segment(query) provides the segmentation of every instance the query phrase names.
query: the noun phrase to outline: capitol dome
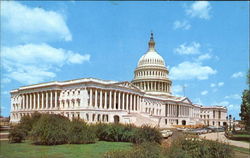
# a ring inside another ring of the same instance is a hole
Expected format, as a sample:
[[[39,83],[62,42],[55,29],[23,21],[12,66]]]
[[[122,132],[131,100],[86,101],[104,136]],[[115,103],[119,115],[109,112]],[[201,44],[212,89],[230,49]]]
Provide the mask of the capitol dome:
[[[142,56],[138,62],[138,67],[143,66],[161,66],[165,67],[165,63],[163,58],[157,53],[154,47],[155,45],[155,43],[153,39],[153,34],[151,34],[151,37],[149,43],[149,48],[147,52]]]
[[[169,80],[168,75],[168,70],[166,67],[164,59],[159,55],[155,49],[155,44],[153,36],[153,33],[151,33],[150,41],[148,43],[149,47],[147,52],[140,58],[138,62],[137,67],[134,72],[134,79],[132,83],[137,86],[141,89],[151,94],[160,94],[158,95],[167,94],[171,94],[171,86],[172,82]]]

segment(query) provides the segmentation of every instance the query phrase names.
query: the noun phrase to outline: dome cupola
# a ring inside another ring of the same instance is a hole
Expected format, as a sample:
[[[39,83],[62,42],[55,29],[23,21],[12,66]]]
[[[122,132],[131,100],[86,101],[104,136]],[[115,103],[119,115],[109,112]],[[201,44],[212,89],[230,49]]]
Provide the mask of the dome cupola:
[[[142,56],[138,62],[138,67],[145,66],[151,66],[155,65],[156,66],[160,66],[165,67],[165,63],[163,58],[156,52],[155,47],[155,42],[153,37],[153,33],[151,33],[150,41],[148,42],[149,48],[147,52]]]
[[[153,33],[151,33],[151,35],[150,39],[148,43],[148,51],[140,58],[138,62],[137,67],[134,72],[134,80],[131,82],[134,84],[147,92],[155,94],[171,94],[170,90],[172,82],[168,79],[168,71],[165,65],[165,62],[163,58],[159,55],[155,49],[155,43],[153,35]]]

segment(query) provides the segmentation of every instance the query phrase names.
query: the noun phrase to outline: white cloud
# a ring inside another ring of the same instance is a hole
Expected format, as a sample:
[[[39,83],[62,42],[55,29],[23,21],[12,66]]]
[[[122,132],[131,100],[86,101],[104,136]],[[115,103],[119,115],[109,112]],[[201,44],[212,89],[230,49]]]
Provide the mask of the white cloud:
[[[179,85],[174,85],[172,88],[173,94],[180,96],[180,92],[183,92],[183,86]]]
[[[214,88],[215,87],[222,87],[224,84],[224,82],[219,82],[217,83],[212,83],[211,82],[210,87]]]
[[[191,24],[186,20],[181,20],[183,21],[176,20],[173,25],[173,28],[176,29],[189,30],[191,28]]]
[[[80,64],[84,62],[85,61],[89,61],[90,59],[90,55],[89,54],[81,55],[77,53],[70,53],[69,56],[68,61],[71,63]]]
[[[228,106],[230,103],[227,101],[222,101],[220,102],[216,102],[212,105],[226,106]]]
[[[233,73],[231,77],[234,78],[244,77],[244,76],[243,72],[235,72],[237,73]]]
[[[212,8],[209,2],[207,1],[197,1],[195,2],[190,6],[186,9],[186,14],[192,17],[197,17],[201,19],[206,19],[206,20],[210,19],[210,16],[211,18],[210,12]]]
[[[215,87],[217,85],[213,83],[212,84],[211,82],[210,87]]]
[[[216,102],[212,105],[225,106],[229,109],[227,110],[239,110],[240,108],[239,104],[238,106],[236,105],[234,105],[227,101],[222,101],[220,102]]]
[[[65,19],[60,13],[53,11],[48,11],[38,7],[34,8],[29,7],[18,2],[12,1],[3,1],[1,7],[2,27],[3,25],[4,30],[8,30],[11,33],[17,36],[22,42],[27,41],[42,40],[47,40],[51,38],[62,39],[66,41],[72,40],[72,36],[66,24]]]
[[[197,59],[197,61],[201,61],[211,59],[213,57],[209,54],[208,53],[200,55]]]
[[[201,95],[207,95],[208,93],[208,91],[206,90],[204,91],[203,92],[202,90]]]
[[[171,68],[170,71],[170,77],[175,80],[187,80],[194,79],[203,80],[208,79],[209,75],[213,75],[217,73],[217,71],[208,66],[204,66],[200,63],[193,63],[186,61],[181,63],[177,66]]]
[[[193,101],[194,104],[204,105],[200,98],[195,98]]]
[[[5,76],[9,79],[13,79],[26,84],[38,83],[50,78],[53,78],[57,75],[52,71],[54,71],[67,63],[68,64],[80,64],[86,61],[90,61],[90,55],[88,54],[83,55],[81,54],[59,48],[54,48],[49,45],[45,44],[28,44],[24,45],[20,45],[12,47],[3,47],[2,50],[3,68],[8,72]]]
[[[226,96],[223,98],[228,99],[241,99],[241,96],[238,94],[233,94],[231,95]]]
[[[186,43],[182,44],[177,48],[174,49],[174,53],[175,52],[182,55],[196,54],[200,54],[200,43],[194,42],[190,43],[192,44],[186,45]]]
[[[218,87],[220,87],[224,85],[224,82],[219,82],[218,85]]]

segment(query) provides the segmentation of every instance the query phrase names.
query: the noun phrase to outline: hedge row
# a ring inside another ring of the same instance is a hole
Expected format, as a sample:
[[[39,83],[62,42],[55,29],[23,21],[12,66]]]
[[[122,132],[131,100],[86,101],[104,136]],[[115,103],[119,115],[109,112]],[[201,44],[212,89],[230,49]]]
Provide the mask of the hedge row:
[[[123,142],[132,142],[138,144],[145,142],[151,142],[160,143],[163,138],[161,134],[158,129],[147,125],[144,125],[140,127],[137,127],[133,125],[129,124],[125,125],[121,124],[106,124],[100,123],[95,125],[97,136],[99,139],[100,140],[108,141]]]
[[[133,146],[135,147],[130,150],[124,150],[109,152],[104,155],[104,158],[233,158],[234,156],[232,148],[227,144],[223,144],[218,142],[203,140],[199,139],[197,136],[191,137],[182,136],[178,138],[177,138],[173,141],[171,146],[167,147],[159,146],[159,144],[153,143],[143,143],[140,145]]]
[[[145,125],[141,127],[137,127],[130,124],[126,125],[120,124],[105,124],[101,123],[89,125],[81,120],[74,120],[70,121],[69,119],[65,117],[60,115],[50,114],[42,114],[36,113],[31,116],[23,117],[18,125],[12,128],[9,136],[10,142],[16,142],[18,143],[25,139],[31,139],[34,144],[52,145],[69,143],[74,144],[82,144],[93,143],[97,140],[120,142],[132,142],[138,144],[149,141],[150,142],[160,143],[163,138],[157,128],[155,128]]]
[[[54,114],[43,114],[35,113],[34,115],[28,116],[23,117],[18,125],[13,127],[10,131],[9,138],[10,142],[15,143],[19,143],[26,139],[32,140],[34,144],[47,145],[53,145],[69,143],[76,144],[94,143],[97,139],[96,135],[94,131],[91,127],[81,120],[75,120],[71,121],[67,118],[63,116]]]

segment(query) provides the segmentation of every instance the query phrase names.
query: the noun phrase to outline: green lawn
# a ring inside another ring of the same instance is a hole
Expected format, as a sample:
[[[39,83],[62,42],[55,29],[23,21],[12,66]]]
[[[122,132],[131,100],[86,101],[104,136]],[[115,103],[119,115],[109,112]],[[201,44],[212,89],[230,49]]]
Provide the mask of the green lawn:
[[[8,141],[0,141],[1,144],[0,149],[0,158],[53,158],[100,158],[104,155],[103,154],[109,151],[123,149],[128,149],[132,148],[132,144],[130,143],[118,142],[110,142],[100,141],[94,144],[70,144],[51,146],[32,145],[30,142],[28,142],[13,144],[8,143]]]
[[[235,134],[232,136],[237,137],[243,137],[250,138],[250,135],[244,134]]]
[[[233,150],[237,152],[240,152],[245,154],[250,155],[250,149],[240,147],[232,146]]]

